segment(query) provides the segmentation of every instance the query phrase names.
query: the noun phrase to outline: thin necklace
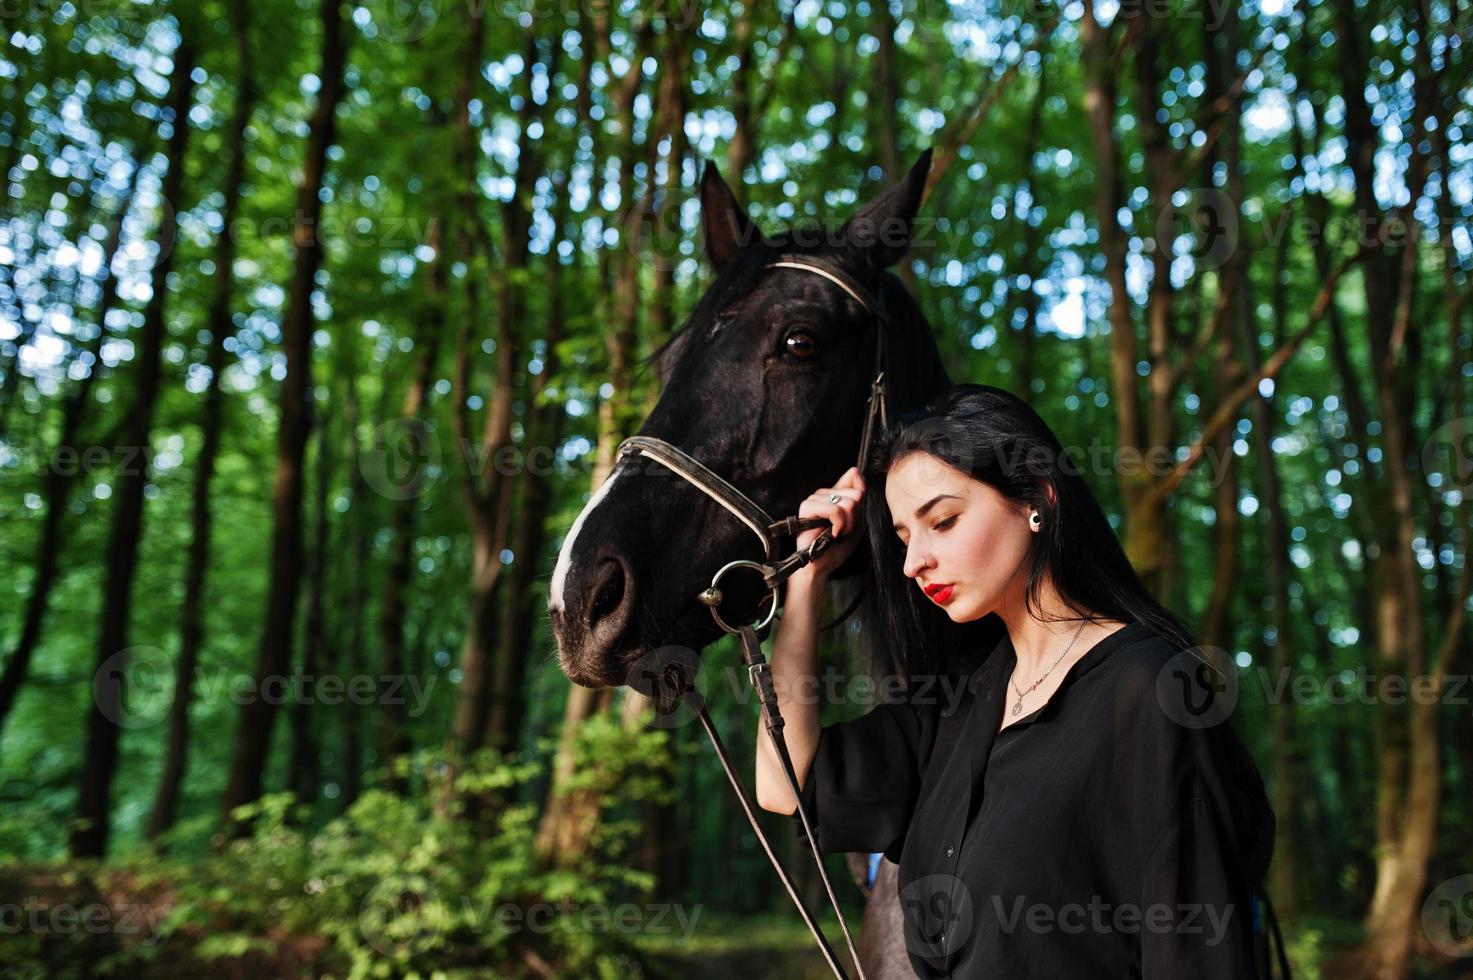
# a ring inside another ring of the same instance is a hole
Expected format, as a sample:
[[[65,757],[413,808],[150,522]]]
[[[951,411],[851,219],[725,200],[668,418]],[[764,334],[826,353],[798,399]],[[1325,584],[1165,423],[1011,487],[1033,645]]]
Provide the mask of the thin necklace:
[[[1049,668],[1025,691],[1018,691],[1017,685],[1010,678],[1014,691],[1017,692],[1018,699],[1011,711],[1011,716],[1017,716],[1021,711],[1023,698],[1037,688],[1049,675],[1052,671],[1064,658],[1077,640],[1087,620],[1082,620],[1071,642]]]

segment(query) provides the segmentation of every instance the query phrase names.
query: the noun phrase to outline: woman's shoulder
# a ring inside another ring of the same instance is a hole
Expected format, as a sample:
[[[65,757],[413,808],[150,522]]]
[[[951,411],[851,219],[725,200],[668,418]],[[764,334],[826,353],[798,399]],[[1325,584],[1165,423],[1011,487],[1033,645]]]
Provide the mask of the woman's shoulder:
[[[1136,687],[1153,684],[1160,673],[1175,657],[1179,650],[1176,644],[1142,621],[1133,620],[1120,626],[1098,642],[1098,647],[1109,647],[1107,655],[1101,659],[1101,666],[1117,683]]]
[[[1178,649],[1177,644],[1148,623],[1142,620],[1132,619],[1124,623],[1112,622],[1104,624],[1113,630],[1101,643],[1113,643],[1121,656],[1120,665],[1138,665],[1143,662],[1150,663],[1168,657]]]
[[[1191,730],[1209,727],[1224,719],[1235,701],[1236,686],[1231,664],[1221,652],[1202,646],[1184,646],[1136,620],[1105,639],[1101,643],[1114,641],[1114,647],[1101,663],[1102,671],[1110,679],[1117,711],[1141,712]]]

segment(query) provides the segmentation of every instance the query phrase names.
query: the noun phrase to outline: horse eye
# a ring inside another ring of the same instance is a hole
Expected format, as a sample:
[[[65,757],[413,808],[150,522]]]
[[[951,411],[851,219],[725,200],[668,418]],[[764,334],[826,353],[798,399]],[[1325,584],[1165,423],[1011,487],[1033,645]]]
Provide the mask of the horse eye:
[[[785,347],[787,352],[801,359],[808,359],[815,355],[818,349],[817,342],[811,333],[801,330],[794,330],[785,337]]]

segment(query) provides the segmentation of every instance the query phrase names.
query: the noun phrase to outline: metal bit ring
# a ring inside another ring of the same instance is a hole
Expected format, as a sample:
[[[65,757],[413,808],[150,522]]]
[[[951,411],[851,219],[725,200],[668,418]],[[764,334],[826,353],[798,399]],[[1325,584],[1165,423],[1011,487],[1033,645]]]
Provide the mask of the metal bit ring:
[[[736,560],[727,564],[717,571],[713,577],[710,587],[699,596],[701,602],[707,606],[717,624],[729,634],[737,634],[741,629],[730,626],[721,616],[718,608],[724,597],[719,585],[722,576],[732,569],[739,567],[750,568],[765,578],[767,567],[761,563],[749,560]],[[752,628],[759,631],[768,625],[774,617],[778,604],[778,588],[773,586],[770,593],[771,604],[766,617]]]

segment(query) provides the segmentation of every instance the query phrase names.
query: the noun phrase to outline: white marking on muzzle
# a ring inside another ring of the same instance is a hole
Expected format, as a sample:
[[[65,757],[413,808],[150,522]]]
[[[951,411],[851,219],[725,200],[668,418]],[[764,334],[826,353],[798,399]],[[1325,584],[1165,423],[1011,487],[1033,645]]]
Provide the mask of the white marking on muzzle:
[[[560,612],[564,610],[564,598],[563,593],[566,579],[571,567],[572,555],[576,539],[585,521],[594,509],[600,504],[611,488],[620,472],[620,468],[616,467],[593,494],[580,513],[564,538],[552,576],[549,588],[549,608]]]

